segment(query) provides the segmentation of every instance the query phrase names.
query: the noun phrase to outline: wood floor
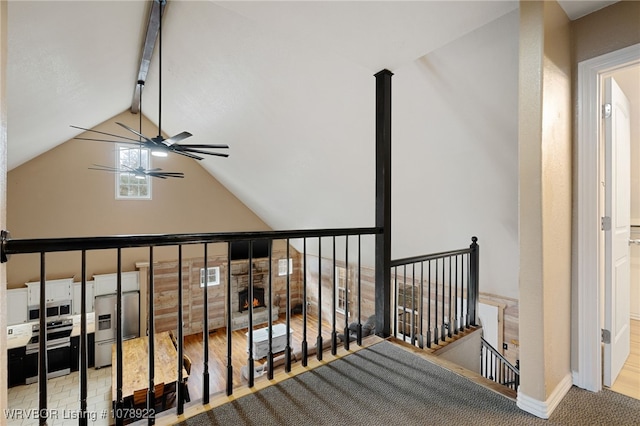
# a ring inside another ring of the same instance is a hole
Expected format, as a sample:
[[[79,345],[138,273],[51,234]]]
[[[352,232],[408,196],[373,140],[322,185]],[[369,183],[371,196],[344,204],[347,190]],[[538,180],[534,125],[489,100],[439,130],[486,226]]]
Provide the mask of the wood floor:
[[[226,329],[222,328],[210,333],[208,341],[209,347],[209,395],[225,392],[227,386],[226,382],[227,370],[226,364],[227,354],[227,334]],[[190,358],[192,362],[191,371],[187,382],[190,396],[192,401],[202,398],[204,361],[203,352],[203,342],[201,333],[185,337],[185,352]],[[247,380],[241,377],[241,369],[248,363],[246,328],[232,332],[232,350],[233,384],[234,389],[247,386]],[[296,315],[291,318],[291,328],[293,332],[291,347],[294,353],[301,351],[303,336],[302,315]],[[315,347],[318,334],[318,324],[316,319],[308,319],[307,324],[307,346],[309,351]],[[330,324],[323,321],[322,329],[323,346],[331,343],[331,335],[332,329]],[[258,367],[266,362],[266,358],[259,360],[254,360],[254,366]],[[255,377],[255,382],[267,379],[266,373],[261,377]],[[274,373],[280,370],[284,371],[284,366],[274,367]],[[282,315],[276,323],[286,323]],[[254,329],[265,327],[265,324],[254,327]],[[278,358],[281,354],[274,354],[274,359]],[[315,354],[308,357],[315,359]]]
[[[618,377],[610,389],[616,392],[632,397],[636,399],[640,399],[640,321],[636,320],[631,320],[631,349],[630,354]]]

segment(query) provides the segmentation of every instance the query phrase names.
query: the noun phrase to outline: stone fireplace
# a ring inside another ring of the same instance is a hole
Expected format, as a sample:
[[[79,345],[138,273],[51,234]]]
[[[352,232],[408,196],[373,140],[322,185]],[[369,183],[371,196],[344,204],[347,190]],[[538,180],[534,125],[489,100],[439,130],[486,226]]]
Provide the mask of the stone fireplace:
[[[253,308],[258,308],[266,306],[265,301],[265,292],[264,288],[256,287],[253,290]],[[249,309],[249,289],[244,289],[238,293],[239,307],[239,312],[243,312]]]
[[[232,264],[230,286],[231,284],[231,299],[230,304],[231,314],[232,330],[247,328],[249,321],[249,293],[250,277],[253,290],[253,324],[258,325],[268,322],[269,316],[269,311],[266,307],[271,306],[271,314],[274,321],[278,319],[279,311],[279,307],[272,304],[267,289],[269,276],[268,261],[254,260],[253,269],[249,275],[249,262],[234,261]]]

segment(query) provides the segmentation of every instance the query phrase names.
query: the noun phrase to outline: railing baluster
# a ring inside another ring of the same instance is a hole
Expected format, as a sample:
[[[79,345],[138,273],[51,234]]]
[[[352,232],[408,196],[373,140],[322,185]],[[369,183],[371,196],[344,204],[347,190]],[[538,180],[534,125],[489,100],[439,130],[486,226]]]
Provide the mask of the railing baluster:
[[[428,265],[427,263],[428,268],[427,289],[428,298],[427,311],[427,332],[426,339],[428,348],[431,348],[431,329],[432,331],[431,310],[432,301],[431,292],[431,266],[432,260],[428,260]]]
[[[290,302],[291,298],[291,292],[290,277],[291,275],[289,259],[290,259],[290,241],[288,238],[286,241],[286,263],[287,267],[286,286],[286,335],[285,358],[285,372],[291,372],[291,351],[292,353],[291,344],[291,336],[289,331],[291,326],[291,306]]]
[[[267,376],[269,380],[273,380],[273,346],[272,335],[273,317],[272,312],[273,300],[273,285],[272,260],[273,262],[272,254],[273,242],[269,240],[268,263],[268,302],[267,306],[268,316],[268,342],[267,365]],[[288,335],[288,329],[286,334]]]
[[[358,300],[357,331],[357,343],[360,347],[362,344],[362,323],[361,325],[362,308],[361,299],[362,301],[361,292],[361,247],[361,237],[362,236],[358,235],[358,281],[357,288]]]
[[[232,322],[230,314],[226,316],[227,324],[226,328],[227,336],[227,354],[226,365],[227,369],[226,392],[227,396],[231,396],[233,393],[233,376],[232,353]],[[232,243],[227,241],[227,312],[232,312],[231,299],[232,296],[231,291],[231,255],[232,251],[231,247]],[[252,336],[250,332],[248,336]],[[248,337],[250,340],[252,337]]]
[[[402,316],[403,320],[402,322],[403,326],[402,333],[403,337],[403,341],[407,341],[407,313],[408,315],[407,308],[407,274],[406,263],[403,267],[403,282],[402,287],[403,285],[402,304]]]
[[[40,257],[40,302],[39,325],[39,352],[38,350],[39,364],[38,384],[39,390],[39,407],[41,415],[39,418],[39,425],[47,425],[47,383],[48,361],[46,346],[47,342],[46,323],[46,272],[45,252],[41,252]]]
[[[458,272],[458,260],[459,256],[457,254],[455,257],[455,266],[454,271],[455,269],[454,280],[454,334],[458,335],[459,331],[459,327],[460,321],[459,322],[458,300],[458,281],[459,277]],[[462,299],[459,300],[462,302]]]
[[[149,412],[148,424],[151,425],[155,423],[155,412],[151,409],[155,408],[155,387],[154,383],[155,363],[155,343],[154,339],[155,333],[155,327],[154,323],[155,319],[154,304],[154,299],[153,295],[155,294],[154,288],[153,257],[154,247],[150,246],[150,256],[149,266],[150,270],[149,285],[149,308],[148,313],[149,317],[148,326],[148,380],[147,405]],[[120,363],[118,367],[119,369],[118,374],[122,375],[122,364]],[[122,338],[118,339],[120,343]]]
[[[350,306],[350,301],[349,296],[350,292],[349,273],[349,237],[347,234],[345,237],[345,266],[346,270],[345,279],[345,290],[344,299],[345,309],[344,322],[345,328],[344,326],[343,334],[345,337],[344,343],[343,343],[345,350],[349,350],[350,342],[350,336],[348,327],[349,319],[349,315],[351,311]]]
[[[337,281],[338,279],[336,271],[336,238],[334,235],[332,238],[332,257],[333,255],[332,266],[333,287],[332,292],[332,321],[331,344],[331,354],[335,356],[337,353],[337,330],[336,332],[337,318],[336,314],[337,306]]]
[[[121,249],[117,249],[117,267],[116,290],[116,362],[117,366],[116,373],[116,387],[117,391],[116,400],[116,407],[120,409],[124,408],[124,401],[122,389],[123,385],[123,356],[122,311],[122,278],[121,271],[122,264],[121,253]],[[117,410],[118,417],[123,417],[124,412],[121,410]],[[124,418],[120,418],[121,422],[123,422]]]
[[[434,319],[433,336],[433,342],[436,346],[440,340],[440,335],[438,325],[440,322],[440,317],[438,314],[438,287],[440,283],[438,276],[438,259],[434,259],[436,263],[433,269],[436,275],[436,280],[434,284],[435,288],[435,292],[433,300],[435,301],[433,306],[435,314],[433,318]]]
[[[184,413],[184,388],[185,384],[183,378],[183,370],[184,358],[183,347],[184,343],[183,310],[183,274],[182,270],[183,266],[182,249],[182,245],[178,245],[178,308],[177,331],[177,353],[178,351],[177,361],[178,377],[176,385],[177,409],[177,414],[180,415]],[[205,269],[204,286],[206,287],[208,283],[208,274]]]
[[[322,331],[322,251],[321,247],[322,237],[319,237],[318,242],[318,256],[319,260],[318,279],[318,301],[317,305],[318,317],[318,333],[316,343],[316,356],[317,360],[321,361],[323,357],[322,350],[323,346]]]
[[[447,335],[450,339],[452,336],[452,329],[454,326],[453,305],[452,294],[452,257],[450,256],[447,258],[448,262],[448,283],[449,305],[448,324],[447,331]]]
[[[415,297],[415,262],[412,265],[412,273],[411,296],[411,344],[414,345],[416,344],[416,329],[415,318],[416,314]]]
[[[253,344],[253,301],[254,297],[253,276],[253,240],[249,240],[248,247],[249,266],[248,275],[248,313],[249,311],[248,320],[248,352],[248,387],[254,387],[254,377],[255,369],[254,371]]]
[[[399,308],[400,304],[399,299],[399,289],[397,273],[397,266],[393,268],[393,277],[394,287],[395,308],[393,312],[393,324],[395,325],[393,329],[393,334],[394,338],[397,338],[400,319]]]
[[[444,258],[442,262],[442,316],[441,337],[440,341],[446,341],[447,332],[449,325],[447,324],[446,305],[446,258]]]
[[[80,388],[80,413],[79,426],[87,426],[88,422],[87,411],[87,383],[88,361],[87,332],[87,321],[86,302],[87,298],[86,279],[86,250],[82,250],[81,255],[81,301],[80,346],[79,350],[80,362],[79,368]]]
[[[303,298],[302,302],[303,320],[302,343],[301,347],[302,357],[302,364],[305,368],[308,363],[308,353],[307,330],[307,315],[308,311],[307,294],[307,252],[306,245],[307,239],[306,236],[303,240]]]
[[[202,402],[204,406],[209,403],[209,355],[209,323],[208,300],[208,247],[207,243],[204,243],[204,264],[205,284],[203,287],[203,330],[202,334],[203,342],[203,391]],[[230,288],[230,282],[227,282],[227,288]]]

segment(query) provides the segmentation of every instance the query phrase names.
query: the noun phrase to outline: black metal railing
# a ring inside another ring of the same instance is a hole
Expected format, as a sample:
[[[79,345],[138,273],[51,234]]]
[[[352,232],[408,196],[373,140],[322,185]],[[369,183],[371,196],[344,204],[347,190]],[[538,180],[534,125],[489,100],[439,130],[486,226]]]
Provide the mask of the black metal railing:
[[[479,250],[476,237],[472,237],[472,243],[469,248],[395,260],[391,261],[392,271],[391,278],[394,285],[394,335],[422,348],[426,347],[430,348],[455,335],[466,328],[477,325]]]
[[[519,368],[519,362],[514,366],[490,344],[483,338],[481,338],[482,344],[480,358],[480,370],[482,376],[516,391],[520,383]]]
[[[323,338],[323,311],[331,315],[330,347],[333,354],[340,343],[348,348],[349,338],[338,339],[338,334],[349,336],[349,321],[355,321],[361,330],[363,316],[376,314],[372,309],[366,312],[361,303],[362,283],[361,242],[363,236],[380,234],[380,228],[367,228],[196,234],[142,235],[84,238],[13,239],[3,230],[0,246],[2,260],[6,262],[9,256],[30,253],[40,253],[40,300],[46,300],[47,255],[56,252],[79,252],[78,267],[81,271],[81,298],[79,364],[79,424],[88,424],[87,402],[88,340],[86,300],[87,296],[87,252],[95,250],[115,250],[117,254],[114,268],[117,273],[117,306],[121,306],[123,289],[122,276],[122,251],[131,248],[148,248],[148,262],[147,291],[149,295],[155,295],[154,270],[155,264],[154,249],[158,247],[175,246],[178,262],[176,279],[177,324],[182,324],[183,312],[183,257],[182,250],[184,245],[202,245],[204,271],[208,271],[208,245],[220,243],[227,244],[228,250],[226,258],[227,283],[231,283],[231,247],[234,242],[248,242],[249,300],[253,300],[253,255],[252,245],[261,241],[268,241],[268,284],[266,289],[268,300],[273,300],[272,246],[274,241],[281,240],[286,243],[286,255],[288,260],[291,241],[297,241],[302,247],[301,264],[302,345],[296,360],[305,365],[312,351],[321,361],[323,349],[330,345]],[[114,383],[115,397],[113,404],[114,422],[119,425],[128,421],[130,402],[123,394],[123,357],[122,310],[116,310],[117,337],[115,342],[116,370]],[[227,335],[226,379],[226,394],[231,395],[234,389],[233,340],[231,314],[238,307],[231,305],[231,285],[227,284],[225,303],[225,315]],[[175,341],[177,353],[176,414],[182,414],[188,393],[183,375],[184,336],[183,327],[178,326]],[[155,423],[155,375],[156,369],[154,339],[150,337],[148,344],[148,381],[146,405],[149,425]],[[40,355],[39,384],[39,424],[47,424],[47,357]],[[202,404],[209,404],[209,345],[203,343]],[[266,363],[269,379],[273,378],[272,328],[274,319],[268,308],[268,351]],[[155,336],[155,320],[154,297],[141,296],[141,301],[147,300],[147,332],[149,336]],[[290,267],[287,261],[286,286],[286,329],[289,330],[292,310]],[[339,264],[347,269],[344,285],[348,288],[337,297],[336,268]],[[285,358],[285,370],[290,371],[294,359],[290,335],[286,332]],[[247,386],[254,386],[254,360],[252,350],[247,350]],[[307,328],[310,321],[316,321],[318,332],[314,348],[307,342],[308,332]],[[203,340],[209,335],[209,303],[203,303]],[[307,314],[309,292],[315,292],[316,317]],[[308,282],[311,258],[317,265],[317,283]],[[254,328],[254,303],[248,303],[248,331]],[[322,255],[323,240],[331,241],[333,249],[331,255]],[[339,302],[347,309],[340,320],[336,315],[336,307]],[[44,321],[46,303],[40,303],[40,323]],[[40,354],[46,353],[46,335],[40,341]],[[376,294],[375,283],[369,281],[368,286],[371,296]],[[252,347],[253,333],[247,333],[247,349]],[[208,301],[208,286],[204,285],[202,289],[204,301]],[[363,344],[360,332],[356,343]],[[306,248],[313,244],[311,255]],[[349,262],[355,256],[357,262]],[[322,297],[329,291],[329,297]]]

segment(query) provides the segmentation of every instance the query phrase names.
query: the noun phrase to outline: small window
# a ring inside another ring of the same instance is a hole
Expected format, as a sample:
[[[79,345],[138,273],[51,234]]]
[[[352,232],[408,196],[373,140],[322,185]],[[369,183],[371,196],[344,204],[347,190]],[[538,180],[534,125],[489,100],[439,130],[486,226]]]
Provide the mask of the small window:
[[[208,267],[207,270],[207,286],[216,286],[220,284],[219,267]],[[205,283],[205,269],[201,267],[200,272],[200,287],[204,287]]]
[[[336,312],[341,314],[345,314],[347,310],[347,269],[343,267],[336,266],[335,270],[335,274],[336,296]]]
[[[287,259],[279,259],[278,262],[278,274],[279,276],[283,276],[287,275],[287,270],[290,276],[293,272],[293,265],[292,258],[288,258],[288,262],[287,263]]]
[[[150,157],[148,149],[138,147],[134,148],[123,145],[118,145],[116,152],[116,163],[120,172],[116,173],[116,199],[151,199],[151,178],[147,175],[141,175],[134,173],[134,170],[141,167],[146,170],[150,169]]]

